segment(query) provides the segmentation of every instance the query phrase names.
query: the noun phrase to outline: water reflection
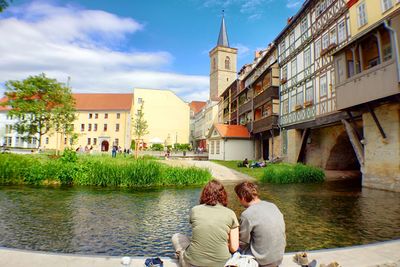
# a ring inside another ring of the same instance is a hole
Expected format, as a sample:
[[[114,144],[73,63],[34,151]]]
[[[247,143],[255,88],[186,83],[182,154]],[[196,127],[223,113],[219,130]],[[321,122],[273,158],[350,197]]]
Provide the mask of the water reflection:
[[[0,186],[0,246],[27,249],[59,252],[91,254],[150,256],[158,255],[165,256],[173,256],[169,237],[176,232],[190,234],[190,226],[188,222],[189,209],[198,203],[201,188],[132,190],[124,189],[77,187],[69,188]],[[356,184],[327,183],[310,185],[274,185],[260,184],[261,197],[277,204],[285,216],[287,231],[287,251],[307,250],[370,243],[376,241],[400,238],[400,194],[368,189],[362,189]],[[230,207],[239,215],[243,210],[236,198],[233,190],[234,184],[225,184],[229,193]]]

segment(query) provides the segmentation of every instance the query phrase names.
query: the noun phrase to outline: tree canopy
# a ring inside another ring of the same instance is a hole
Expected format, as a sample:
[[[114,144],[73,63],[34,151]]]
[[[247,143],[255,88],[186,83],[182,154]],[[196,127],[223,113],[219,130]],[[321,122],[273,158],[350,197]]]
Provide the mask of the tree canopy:
[[[70,126],[75,119],[75,103],[70,88],[61,83],[57,82],[57,80],[48,78],[44,73],[36,76],[31,76],[24,80],[20,81],[7,81],[5,94],[8,99],[4,104],[12,107],[8,114],[19,118],[14,126],[15,130],[26,139],[39,135],[39,140],[38,146],[40,147],[42,136],[52,131],[66,134],[70,134],[73,130]]]
[[[2,12],[8,7],[10,2],[12,1],[9,0],[0,0],[0,12]]]

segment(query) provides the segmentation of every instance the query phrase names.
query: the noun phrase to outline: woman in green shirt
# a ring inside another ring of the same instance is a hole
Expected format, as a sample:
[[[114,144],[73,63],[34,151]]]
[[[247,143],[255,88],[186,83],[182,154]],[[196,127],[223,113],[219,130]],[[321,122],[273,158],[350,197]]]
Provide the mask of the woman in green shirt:
[[[227,194],[222,184],[216,180],[211,180],[203,189],[200,199],[200,204],[192,208],[190,214],[190,221],[192,228],[192,236],[191,240],[184,235],[180,234],[173,235],[172,240],[181,267],[195,266],[204,267],[223,267],[226,262],[239,247],[239,233],[238,228],[239,224],[236,215],[231,209],[227,208]]]

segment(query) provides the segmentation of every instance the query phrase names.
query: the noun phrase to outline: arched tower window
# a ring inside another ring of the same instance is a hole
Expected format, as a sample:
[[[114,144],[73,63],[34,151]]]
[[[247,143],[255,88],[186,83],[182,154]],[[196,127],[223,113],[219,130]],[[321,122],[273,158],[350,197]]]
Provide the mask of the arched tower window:
[[[225,60],[225,69],[230,69],[230,58],[227,56]]]

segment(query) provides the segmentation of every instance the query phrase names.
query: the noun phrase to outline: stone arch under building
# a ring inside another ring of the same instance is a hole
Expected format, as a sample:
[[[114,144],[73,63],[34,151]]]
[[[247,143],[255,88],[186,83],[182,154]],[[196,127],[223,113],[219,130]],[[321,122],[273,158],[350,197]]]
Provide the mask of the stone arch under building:
[[[326,163],[325,170],[360,170],[360,165],[357,158],[350,141],[346,131],[344,131],[338,135],[336,139],[335,143],[331,149]]]

